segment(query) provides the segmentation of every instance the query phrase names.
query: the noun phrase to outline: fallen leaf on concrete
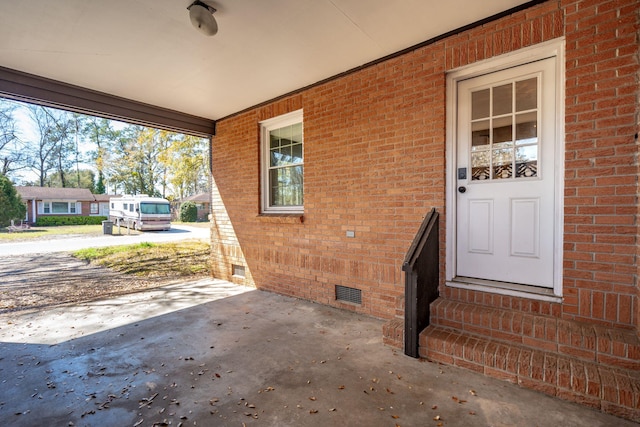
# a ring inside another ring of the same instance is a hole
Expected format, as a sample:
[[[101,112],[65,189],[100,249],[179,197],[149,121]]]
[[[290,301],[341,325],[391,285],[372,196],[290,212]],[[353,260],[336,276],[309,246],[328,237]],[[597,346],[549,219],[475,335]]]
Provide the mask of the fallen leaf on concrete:
[[[141,419],[132,426],[135,427],[136,427],[140,425],[144,422],[144,419]]]
[[[318,410],[317,409],[313,409],[309,411],[310,414],[314,414],[318,413]]]
[[[158,393],[155,393],[155,394],[148,398],[144,398],[139,401],[139,409],[145,406],[149,406],[158,395]]]
[[[438,420],[442,420],[441,419],[440,415],[438,415],[434,417],[433,420],[440,421]]]

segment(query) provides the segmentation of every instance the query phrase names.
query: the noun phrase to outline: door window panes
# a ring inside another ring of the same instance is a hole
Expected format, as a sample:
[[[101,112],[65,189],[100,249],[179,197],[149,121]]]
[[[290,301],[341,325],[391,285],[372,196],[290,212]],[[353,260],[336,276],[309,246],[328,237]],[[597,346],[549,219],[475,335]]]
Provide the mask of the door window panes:
[[[539,149],[538,128],[539,119],[538,102],[538,78],[534,77],[501,84],[471,92],[471,150],[472,180],[499,180],[521,178],[538,177],[538,155]]]

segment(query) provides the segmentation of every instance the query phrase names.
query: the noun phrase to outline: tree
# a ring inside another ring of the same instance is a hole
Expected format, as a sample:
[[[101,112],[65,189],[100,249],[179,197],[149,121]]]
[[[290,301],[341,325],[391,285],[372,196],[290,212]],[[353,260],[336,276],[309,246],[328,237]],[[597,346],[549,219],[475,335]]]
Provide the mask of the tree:
[[[94,187],[95,175],[94,171],[87,169],[78,169],[74,170],[65,170],[63,175],[62,175],[57,171],[48,176],[45,185],[49,187],[59,188],[63,187],[76,188],[84,188],[88,189],[95,194],[104,194],[104,187],[103,189],[103,193],[96,192]],[[75,176],[75,178],[67,181],[65,186],[62,185],[62,176],[68,176],[66,177]]]
[[[65,179],[64,171],[69,166],[67,158],[68,152],[67,147],[63,145],[67,138],[68,129],[60,112],[53,113],[47,108],[35,105],[30,105],[26,107],[33,124],[37,140],[30,144],[34,149],[30,161],[30,167],[38,175],[39,186],[44,186],[48,176],[52,171],[57,170],[61,175],[61,180],[64,187]]]
[[[171,152],[169,170],[174,194],[180,199],[202,192],[208,191],[209,176],[206,145],[207,140],[202,138],[186,135],[180,135],[180,137],[175,139],[171,147]]]
[[[26,214],[26,207],[23,203],[20,196],[15,189],[12,182],[3,174],[0,174],[0,226],[6,227],[6,226],[10,225],[11,220],[15,220],[24,218]]]
[[[110,182],[125,194],[144,194],[160,196],[156,188],[159,175],[159,163],[157,159],[162,147],[157,140],[158,130],[136,126],[129,126],[123,130],[121,136],[113,147],[114,153],[113,160],[109,166]]]
[[[26,168],[26,152],[22,146],[22,142],[18,136],[14,114],[17,109],[19,104],[0,97],[0,173],[9,176],[14,172]]]
[[[91,116],[86,118],[82,129],[82,133],[86,141],[96,147],[89,155],[94,164],[97,171],[97,180],[95,188],[95,194],[103,194],[106,192],[105,183],[108,179],[106,174],[112,161],[112,150],[109,149],[109,144],[116,145],[118,140],[122,138],[122,132],[114,128],[111,120]]]

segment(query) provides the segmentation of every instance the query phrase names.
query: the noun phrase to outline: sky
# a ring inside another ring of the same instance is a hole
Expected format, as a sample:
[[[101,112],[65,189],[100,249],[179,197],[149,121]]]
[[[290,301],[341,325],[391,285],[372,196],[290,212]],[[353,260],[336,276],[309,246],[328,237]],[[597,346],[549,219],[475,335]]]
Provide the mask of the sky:
[[[23,107],[28,104],[9,100],[20,107],[13,113],[16,120],[16,126],[19,134],[19,138],[24,141],[36,141],[39,137],[38,131],[36,130],[27,110]],[[25,169],[12,173],[14,179],[19,186],[28,182],[38,182],[38,176],[36,172]],[[80,141],[79,148],[85,158],[89,152],[94,149],[93,145],[84,141]],[[116,129],[121,129],[128,125],[119,121],[111,120],[112,126]],[[92,164],[84,163],[80,163],[80,169],[89,169],[97,172]]]

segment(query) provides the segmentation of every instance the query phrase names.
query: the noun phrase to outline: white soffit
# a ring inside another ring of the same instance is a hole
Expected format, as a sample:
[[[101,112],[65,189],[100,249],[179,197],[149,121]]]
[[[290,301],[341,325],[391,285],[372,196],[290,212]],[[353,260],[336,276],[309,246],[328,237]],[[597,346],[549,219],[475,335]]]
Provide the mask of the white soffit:
[[[25,72],[153,105],[211,119],[217,119],[338,74],[525,3],[527,1],[505,0],[482,1],[472,0],[231,0],[204,1],[217,9],[218,34],[212,37],[203,36],[191,26],[187,9],[192,0],[22,0],[18,1],[2,0],[0,4],[0,66]]]

